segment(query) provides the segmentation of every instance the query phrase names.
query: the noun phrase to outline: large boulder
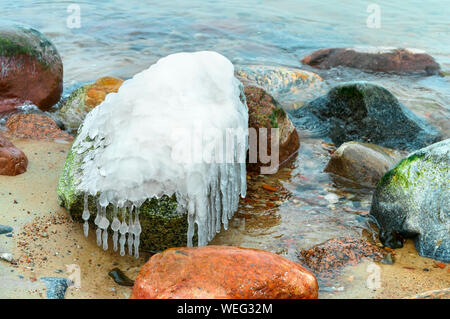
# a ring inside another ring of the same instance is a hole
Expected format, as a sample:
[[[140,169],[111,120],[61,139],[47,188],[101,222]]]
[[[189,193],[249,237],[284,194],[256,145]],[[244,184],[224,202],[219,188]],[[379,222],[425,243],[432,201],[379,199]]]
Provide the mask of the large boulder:
[[[93,83],[82,86],[71,93],[71,95],[60,103],[60,108],[58,112],[58,115],[66,129],[72,132],[76,132],[86,116],[86,114],[102,102],[103,102],[107,94],[112,93],[116,93],[119,89],[123,82],[123,79],[107,76],[100,78]]]
[[[140,237],[140,249],[144,251],[155,252],[161,251],[171,247],[181,246],[185,246],[187,242],[187,232],[188,228],[187,213],[182,213],[177,210],[178,205],[175,195],[171,197],[164,195],[159,199],[153,198],[144,202],[140,209],[139,218],[142,230]],[[79,152],[77,147],[72,147],[68,154],[58,186],[57,191],[59,204],[67,210],[72,219],[80,223],[84,222],[82,216],[84,205],[84,194],[76,188],[81,178],[81,167],[84,154]],[[88,206],[90,212],[97,212],[97,197],[88,196]],[[109,205],[106,211],[107,219],[113,220],[113,210],[112,205]],[[93,217],[89,221],[91,229],[95,229]],[[127,210],[125,220],[128,220],[129,216]],[[196,235],[193,242],[196,243]]]
[[[173,248],[151,257],[149,261],[142,267],[135,281],[131,298],[136,299],[186,299],[209,298],[252,299],[316,299],[318,295],[318,286],[315,276],[298,264],[276,254],[260,250],[226,246],[207,246],[195,248]]]
[[[69,140],[73,140],[73,137],[59,128],[54,120],[47,116],[42,114],[30,114],[18,113],[20,114],[15,114],[8,118],[5,126],[8,134],[19,138],[42,139]]]
[[[32,28],[24,26],[15,26],[0,24],[0,112],[12,109],[17,106],[27,103],[34,104],[43,110],[47,110],[59,101],[63,88],[63,65],[59,54],[54,45],[42,34],[38,31]]]
[[[424,120],[413,113],[399,102],[397,98],[384,88],[375,84],[364,82],[352,82],[336,86],[330,90],[327,94],[316,99],[295,111],[295,122],[297,126],[315,131],[320,135],[327,136],[338,146],[345,142],[352,141],[358,141],[376,144],[386,147],[403,150],[415,150],[436,142],[441,138],[438,131]]]
[[[332,155],[325,169],[325,171],[353,181],[364,186],[375,187],[383,175],[399,161],[403,158],[403,154],[395,150],[368,143],[354,142],[346,142],[339,147]]]
[[[321,49],[314,52],[310,55],[304,58],[301,62],[309,65],[315,68],[322,69],[328,69],[339,66],[349,67],[369,71],[379,72],[408,73],[417,73],[427,75],[432,75],[439,74],[440,68],[439,64],[429,55],[422,51],[411,49],[379,48],[362,48],[358,49],[336,48]]]
[[[258,86],[262,88],[276,99],[284,109],[295,109],[302,105],[306,102],[323,94],[323,81],[321,77],[315,73],[304,70],[279,66],[253,65],[241,67],[236,71],[236,77],[246,86]]]
[[[24,173],[27,169],[28,160],[26,156],[22,151],[17,148],[5,137],[0,133],[0,175],[4,175],[13,176],[18,175]]]
[[[259,153],[259,128],[267,128],[267,154],[271,154],[272,135],[270,128],[279,128],[278,142],[279,146],[279,166],[274,169],[276,170],[284,164],[296,154],[300,145],[299,137],[297,131],[286,112],[281,108],[276,100],[263,89],[255,86],[245,87],[245,94],[249,112],[249,128],[256,130],[257,138],[257,152]],[[247,170],[259,173],[261,168],[270,166],[270,163],[262,163],[259,155],[256,163],[251,162],[247,164]]]
[[[402,238],[413,238],[417,249],[420,255],[440,260],[446,262],[450,262],[450,176],[449,172],[450,162],[450,138],[414,152],[383,176],[378,185],[373,197],[370,213],[377,221],[380,227],[380,240],[387,246],[393,248],[402,247]]]

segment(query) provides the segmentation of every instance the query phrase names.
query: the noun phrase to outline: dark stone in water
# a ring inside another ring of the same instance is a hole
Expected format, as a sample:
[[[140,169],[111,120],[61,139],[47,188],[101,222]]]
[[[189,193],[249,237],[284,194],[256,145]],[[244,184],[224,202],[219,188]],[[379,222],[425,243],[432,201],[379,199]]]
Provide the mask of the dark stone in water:
[[[11,233],[13,230],[14,229],[10,226],[4,225],[0,225],[0,234],[4,234]]]
[[[365,82],[351,82],[334,87],[326,94],[300,108],[293,113],[295,117],[293,120],[297,127],[310,130],[321,136],[328,136],[337,146],[350,141],[357,141],[375,144],[391,148],[412,151],[436,142],[440,140],[440,134],[436,129],[424,120],[413,113],[397,100],[395,96],[381,86]]]
[[[113,268],[108,274],[116,283],[122,286],[130,286],[130,287],[134,285],[134,281],[129,278],[118,268]]]
[[[65,293],[69,285],[70,280],[66,278],[56,277],[42,277],[41,280],[45,283],[47,290],[46,289],[46,294],[48,299],[64,299],[65,295]]]

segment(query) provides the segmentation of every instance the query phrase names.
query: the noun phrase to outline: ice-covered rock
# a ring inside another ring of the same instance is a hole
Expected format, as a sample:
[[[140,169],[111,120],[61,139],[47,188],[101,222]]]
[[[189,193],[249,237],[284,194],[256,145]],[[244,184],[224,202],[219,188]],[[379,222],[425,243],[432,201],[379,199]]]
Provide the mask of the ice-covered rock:
[[[197,228],[198,244],[205,245],[220,231],[222,223],[226,229],[229,220],[237,209],[239,195],[245,196],[246,186],[246,174],[245,161],[248,131],[248,112],[242,85],[234,76],[234,68],[229,60],[215,52],[204,51],[192,53],[177,53],[161,59],[149,68],[123,83],[118,92],[107,95],[104,101],[89,113],[79,131],[65,166],[58,193],[61,202],[68,210],[79,198],[79,194],[89,194],[85,206],[87,221],[95,213],[97,217],[95,223],[103,234],[98,241],[106,248],[108,226],[114,221],[114,207],[120,208],[121,226],[112,230],[121,234],[119,241],[122,255],[126,242],[129,253],[137,248],[141,232],[147,231],[139,221],[139,213],[148,201],[163,200],[170,203],[176,197],[176,211],[170,210],[177,217],[187,214],[187,246],[193,245],[194,232]],[[99,204],[96,213],[91,202],[94,198]],[[124,240],[128,233],[128,241]]]

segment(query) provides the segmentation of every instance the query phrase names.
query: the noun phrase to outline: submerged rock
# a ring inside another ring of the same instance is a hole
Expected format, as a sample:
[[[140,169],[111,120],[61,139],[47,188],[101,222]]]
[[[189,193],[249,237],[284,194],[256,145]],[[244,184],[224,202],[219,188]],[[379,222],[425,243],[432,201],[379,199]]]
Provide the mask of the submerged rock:
[[[434,75],[439,74],[440,68],[439,64],[427,53],[412,49],[394,49],[396,48],[379,49],[375,48],[370,50],[364,49],[330,48],[332,49],[321,49],[314,52],[310,55],[304,58],[301,62],[309,65],[315,68],[322,69],[328,69],[339,66],[349,67],[369,71],[379,72],[408,73],[418,73],[428,75]]]
[[[39,114],[15,114],[8,118],[5,126],[8,134],[20,138],[43,139],[52,139],[71,140],[74,138],[59,128],[54,120],[47,116]]]
[[[383,175],[399,161],[403,158],[402,152],[372,144],[357,142],[346,142],[339,147],[332,155],[325,169],[326,172],[330,172],[342,177],[349,179],[361,185],[375,187]]]
[[[380,238],[384,245],[391,248],[397,248],[402,247],[402,238],[414,238],[417,252],[422,256],[428,257],[450,263],[450,176],[449,172],[450,162],[450,138],[424,148],[413,153],[384,175],[380,181],[374,194],[370,213],[377,221],[380,227]]]
[[[155,255],[142,267],[136,279],[131,298],[136,299],[194,299],[198,298],[263,299],[315,299],[318,295],[318,287],[316,279],[312,274],[301,266],[285,258],[270,252],[260,250],[226,246],[205,246],[207,247],[189,248],[183,247],[170,249]]]
[[[67,278],[55,277],[42,277],[41,280],[45,283],[46,287],[46,295],[48,299],[64,299],[65,297],[65,293],[67,289],[69,286],[69,281]]]
[[[0,133],[0,175],[4,175],[13,176],[18,175],[23,173],[27,171],[28,160],[26,156],[22,151],[17,148],[5,137]]]
[[[356,265],[365,259],[367,259],[379,261],[383,259],[387,253],[381,248],[363,239],[344,237],[331,239],[321,244],[315,246],[308,250],[301,251],[298,256],[301,263],[307,267],[319,278],[324,280],[333,278],[344,266],[351,265]]]
[[[134,285],[134,281],[129,278],[118,268],[113,268],[108,274],[112,279],[113,277],[114,282],[122,286],[130,286],[130,287]]]
[[[276,100],[281,101],[283,109],[295,109],[302,105],[307,101],[312,99],[323,93],[323,81],[321,77],[315,73],[295,68],[280,67],[259,65],[252,65],[239,68],[236,72],[236,77],[246,86],[258,86],[262,88],[275,98]]]
[[[269,156],[271,153],[272,136],[270,128],[279,128],[279,166],[275,167],[275,172],[296,154],[300,145],[298,133],[291,121],[288,115],[284,110],[280,108],[276,100],[262,89],[254,86],[245,87],[245,94],[249,112],[249,128],[254,128],[256,131],[258,142],[257,146],[258,160],[256,163],[247,163],[247,170],[260,173],[261,167],[269,167],[271,163],[262,163],[259,154],[259,128],[267,128],[267,152]]]
[[[295,116],[294,121],[298,126],[315,131],[319,135],[329,136],[333,142],[338,146],[345,142],[352,141],[358,141],[376,144],[386,147],[403,150],[415,150],[436,142],[441,138],[437,130],[423,119],[414,114],[401,103],[386,89],[378,85],[365,82],[352,82],[336,86],[325,95],[309,103],[294,112]]]
[[[118,78],[108,76],[106,77],[102,77],[93,83],[85,85],[73,91],[69,97],[60,103],[60,108],[58,114],[66,129],[72,132],[76,132],[86,116],[87,113],[102,102],[103,102],[107,94],[112,93],[116,93],[119,89],[123,82],[123,80]]]
[[[38,31],[30,27],[15,25],[5,25],[3,22],[0,26],[0,112],[5,111],[26,103],[30,103],[34,104],[43,110],[47,110],[59,101],[63,88],[63,67],[61,59],[54,45],[42,34]]]

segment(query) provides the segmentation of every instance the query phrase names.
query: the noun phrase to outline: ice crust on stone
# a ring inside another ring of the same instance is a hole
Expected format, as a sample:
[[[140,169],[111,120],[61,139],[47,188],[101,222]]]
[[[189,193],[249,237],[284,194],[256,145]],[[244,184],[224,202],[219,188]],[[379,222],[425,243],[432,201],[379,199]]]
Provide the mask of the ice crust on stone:
[[[117,93],[108,94],[103,103],[88,113],[75,142],[79,154],[83,154],[82,175],[77,188],[89,196],[98,196],[95,223],[97,227],[97,243],[107,249],[107,229],[110,224],[113,232],[113,248],[117,250],[117,240],[120,232],[119,246],[121,255],[125,255],[126,243],[130,255],[138,256],[139,240],[141,229],[139,221],[139,208],[146,199],[175,194],[180,212],[187,212],[188,224],[187,246],[193,246],[194,226],[198,225],[198,245],[206,245],[220,231],[222,223],[227,229],[229,220],[238,208],[239,195],[246,197],[246,174],[245,159],[248,146],[248,111],[242,85],[234,76],[234,67],[228,59],[216,52],[202,51],[191,53],[177,53],[161,59],[149,68],[135,75],[132,79],[125,81]],[[179,148],[192,144],[192,152],[183,157],[179,157]],[[108,205],[114,206],[113,220],[108,221],[105,212]],[[85,201],[85,234],[87,234],[87,221],[90,215]],[[239,134],[225,141],[229,130]],[[201,152],[194,148],[201,143]],[[175,134],[178,132],[188,132],[188,134]],[[127,210],[129,216],[127,221],[125,214]],[[216,134],[204,134],[209,131]]]

